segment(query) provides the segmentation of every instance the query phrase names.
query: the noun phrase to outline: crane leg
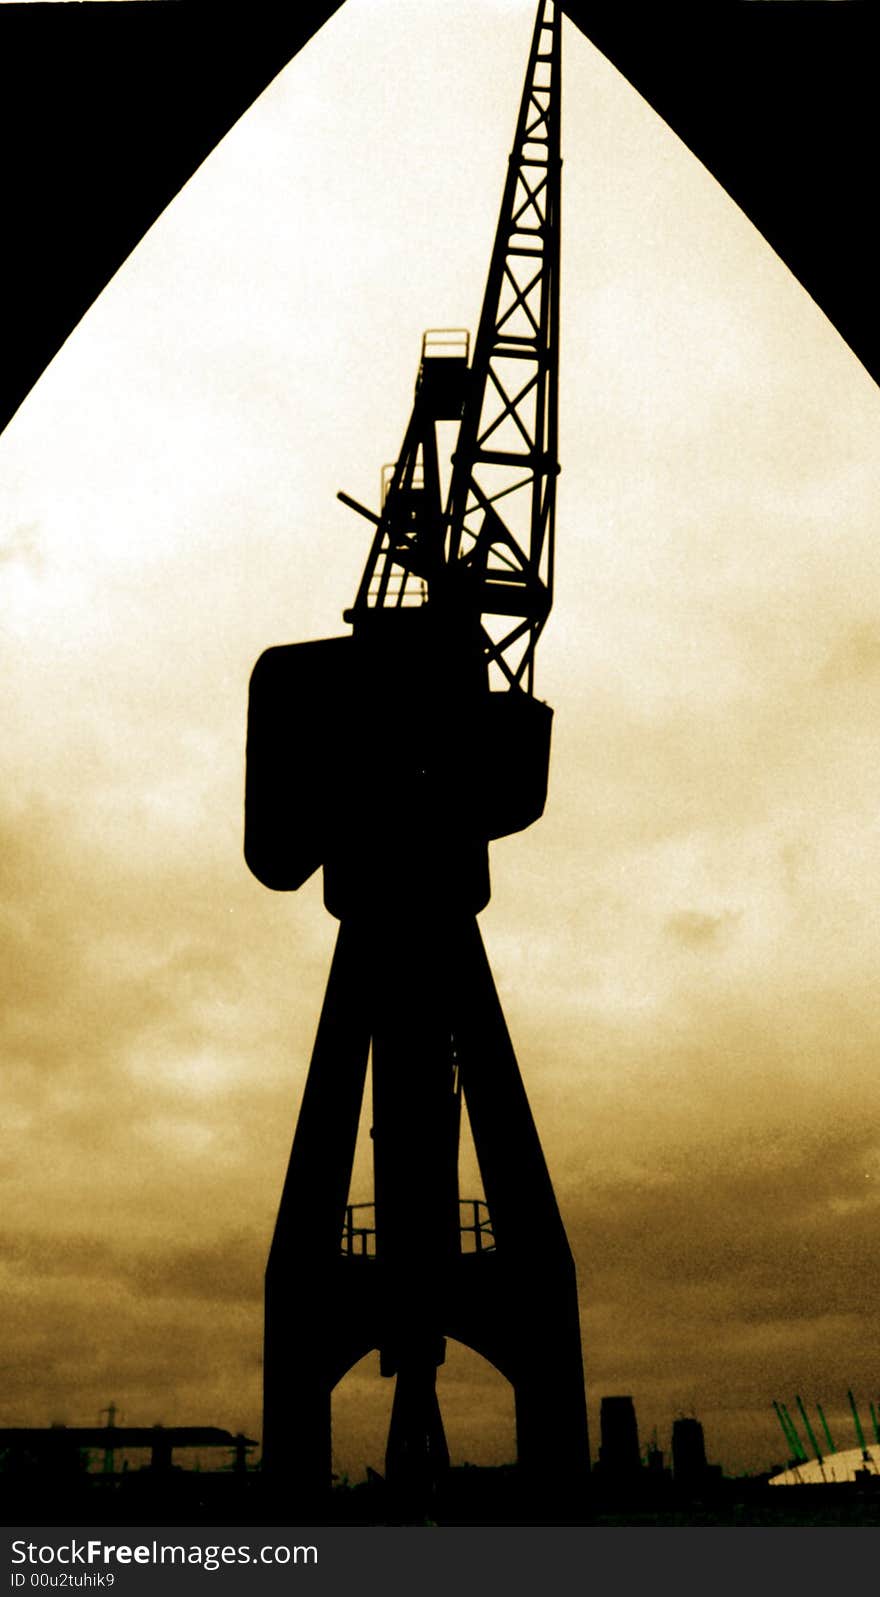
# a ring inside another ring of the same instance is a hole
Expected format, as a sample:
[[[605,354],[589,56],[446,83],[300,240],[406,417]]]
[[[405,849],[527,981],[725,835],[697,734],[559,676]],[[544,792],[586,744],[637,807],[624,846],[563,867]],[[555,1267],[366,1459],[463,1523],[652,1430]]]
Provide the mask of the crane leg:
[[[376,1340],[370,1317],[370,1288],[341,1255],[341,1242],[369,1050],[369,1033],[361,940],[357,927],[341,925],[298,1120],[266,1272],[265,1291],[263,1470],[275,1485],[306,1493],[328,1489],[331,1479],[330,1393],[337,1380]]]

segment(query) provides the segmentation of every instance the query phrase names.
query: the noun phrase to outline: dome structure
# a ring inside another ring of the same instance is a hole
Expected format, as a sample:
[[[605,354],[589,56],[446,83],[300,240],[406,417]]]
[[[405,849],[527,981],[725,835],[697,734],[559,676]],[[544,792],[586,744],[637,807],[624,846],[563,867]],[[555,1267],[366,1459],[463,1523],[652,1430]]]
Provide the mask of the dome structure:
[[[861,1472],[866,1472],[880,1484],[880,1445],[873,1444],[864,1448],[855,1447],[793,1465],[770,1478],[769,1485],[776,1486],[854,1483]]]

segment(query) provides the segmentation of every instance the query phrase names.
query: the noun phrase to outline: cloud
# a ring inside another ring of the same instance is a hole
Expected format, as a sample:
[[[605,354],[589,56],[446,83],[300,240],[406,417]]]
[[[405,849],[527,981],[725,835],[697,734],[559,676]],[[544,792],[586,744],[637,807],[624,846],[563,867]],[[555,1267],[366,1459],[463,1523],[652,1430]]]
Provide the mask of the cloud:
[[[145,1247],[142,1238],[127,1246],[120,1239],[112,1243],[93,1234],[55,1236],[18,1232],[0,1236],[0,1266],[43,1279],[72,1278],[92,1290],[96,1285],[107,1286],[115,1296],[124,1291],[136,1298],[164,1298],[178,1302],[190,1299],[213,1303],[247,1303],[252,1309],[262,1296],[260,1253],[261,1237],[253,1232],[237,1232],[190,1247]]]
[[[716,915],[710,915],[694,910],[685,910],[667,918],[666,927],[673,939],[685,946],[696,949],[709,947],[718,943],[724,932],[738,917],[728,912]]]
[[[39,572],[43,560],[39,521],[33,520],[13,528],[0,542],[0,566],[18,563],[34,572]]]
[[[868,1135],[826,1134],[816,1129],[809,1147],[776,1136],[756,1163],[754,1143],[723,1147],[720,1136],[712,1140],[703,1162],[693,1158],[647,1170],[641,1180],[602,1184],[586,1201],[572,1226],[582,1267],[586,1369],[593,1393],[622,1389],[635,1394],[644,1433],[655,1423],[667,1437],[671,1413],[691,1409],[703,1417],[729,1468],[759,1468],[775,1446],[770,1397],[801,1391],[837,1410],[842,1407],[847,1384],[870,1391],[872,1330],[880,1304],[865,1272],[880,1209],[880,1147]],[[752,1416],[748,1425],[732,1417]]]
[[[849,627],[842,638],[837,640],[824,664],[822,674],[826,681],[835,682],[862,678],[875,679],[880,667],[880,621],[865,621]]]

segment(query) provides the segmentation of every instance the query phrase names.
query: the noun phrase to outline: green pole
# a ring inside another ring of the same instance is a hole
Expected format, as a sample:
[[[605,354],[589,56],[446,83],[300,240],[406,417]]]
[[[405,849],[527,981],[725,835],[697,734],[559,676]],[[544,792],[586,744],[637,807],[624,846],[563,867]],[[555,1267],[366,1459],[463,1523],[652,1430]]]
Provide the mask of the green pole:
[[[784,1434],[789,1452],[790,1461],[798,1462],[806,1460],[806,1456],[798,1434],[788,1413],[786,1406],[774,1400],[773,1405]]]
[[[867,1452],[863,1430],[853,1394],[851,1389],[848,1389],[848,1398],[853,1416],[858,1443],[864,1455]]]
[[[773,1399],[773,1406],[775,1411],[785,1438],[786,1446],[790,1456],[793,1448],[793,1439],[786,1425],[779,1403]]]
[[[817,1402],[816,1406],[820,1419],[828,1446],[829,1453],[833,1453],[836,1451],[822,1406]]]
[[[807,1455],[793,1421],[792,1421],[785,1404],[782,1404],[782,1411],[784,1415],[791,1434],[792,1442],[795,1448],[795,1455],[802,1462],[807,1462]]]
[[[798,1394],[796,1400],[806,1432],[807,1436],[819,1462],[822,1463],[822,1456],[811,1424],[803,1403],[801,1398]]]

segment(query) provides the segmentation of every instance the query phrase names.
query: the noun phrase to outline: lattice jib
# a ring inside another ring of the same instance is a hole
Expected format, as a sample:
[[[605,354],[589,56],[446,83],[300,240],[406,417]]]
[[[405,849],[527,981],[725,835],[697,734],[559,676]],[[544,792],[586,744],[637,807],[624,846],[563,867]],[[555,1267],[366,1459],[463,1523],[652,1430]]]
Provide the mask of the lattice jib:
[[[557,343],[559,263],[560,97],[561,11],[551,0],[543,0],[537,19],[474,352],[470,390],[462,420],[446,514],[448,530],[447,559],[465,561],[481,583],[486,658],[508,683],[533,688],[534,649],[551,604],[557,461]],[[511,379],[506,366],[514,359],[525,360],[530,368],[523,382]]]

